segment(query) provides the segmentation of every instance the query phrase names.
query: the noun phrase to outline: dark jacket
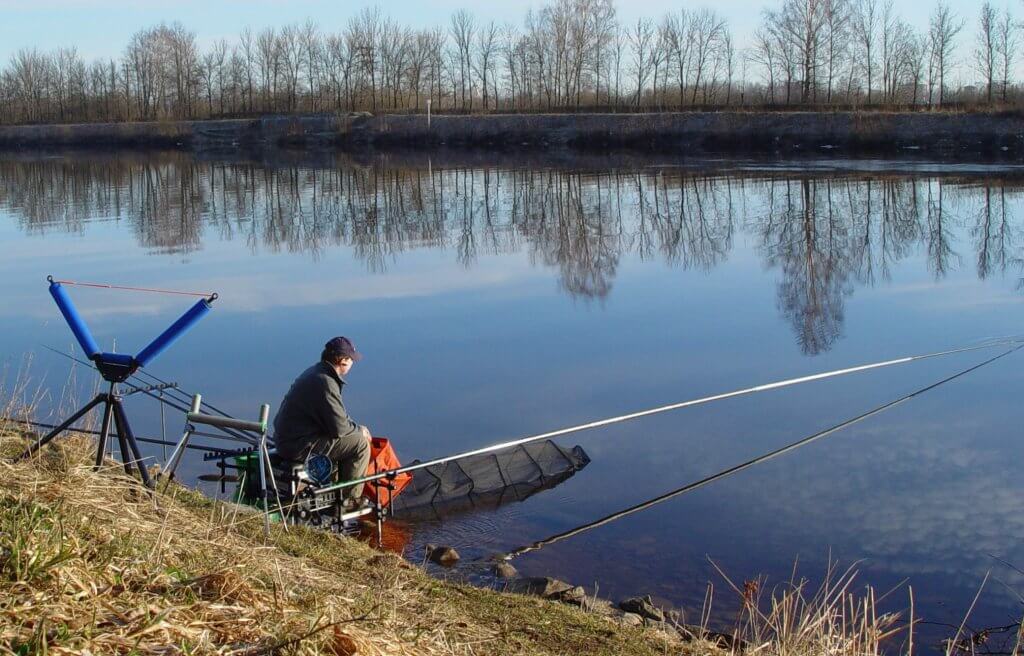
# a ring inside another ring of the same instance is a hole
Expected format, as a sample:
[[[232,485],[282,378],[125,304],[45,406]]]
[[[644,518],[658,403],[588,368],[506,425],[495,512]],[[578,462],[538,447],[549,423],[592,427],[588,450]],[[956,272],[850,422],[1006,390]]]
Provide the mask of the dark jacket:
[[[274,421],[275,440],[280,454],[287,458],[304,457],[310,448],[315,445],[328,446],[332,442],[351,436],[361,430],[361,426],[350,418],[342,400],[342,388],[345,383],[331,366],[323,360],[307,369],[296,378],[283,400]]]

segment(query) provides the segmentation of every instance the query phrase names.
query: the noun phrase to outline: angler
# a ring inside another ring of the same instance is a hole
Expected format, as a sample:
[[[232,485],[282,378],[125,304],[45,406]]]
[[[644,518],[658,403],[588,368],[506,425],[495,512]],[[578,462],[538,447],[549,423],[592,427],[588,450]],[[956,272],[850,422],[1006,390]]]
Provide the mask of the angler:
[[[308,368],[297,377],[284,397],[274,421],[277,455],[283,460],[304,462],[311,454],[321,454],[333,461],[341,481],[353,480],[366,474],[371,455],[371,433],[367,426],[356,423],[349,415],[342,398],[347,375],[356,361],[362,358],[350,339],[339,335],[325,344],[319,361]],[[345,489],[342,494],[344,506],[352,511],[358,507],[363,494],[363,484],[357,484]]]

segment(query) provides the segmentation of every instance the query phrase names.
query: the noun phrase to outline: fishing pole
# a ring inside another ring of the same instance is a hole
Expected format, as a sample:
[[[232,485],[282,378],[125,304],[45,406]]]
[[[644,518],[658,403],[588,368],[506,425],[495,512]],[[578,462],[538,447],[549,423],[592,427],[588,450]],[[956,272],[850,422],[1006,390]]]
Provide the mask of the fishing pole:
[[[666,412],[727,399],[860,372],[954,354],[963,353],[1020,342],[1016,337],[977,345],[904,357],[772,382],[640,411],[529,436],[402,467],[321,488],[320,492],[334,491],[384,478],[392,478],[398,475],[472,456],[484,454],[525,444]]]
[[[649,508],[775,458],[833,434],[839,431],[899,405],[915,397],[985,366],[1024,347],[1020,345],[1005,352],[924,387],[818,432],[782,447],[723,470],[649,500],[610,514],[598,519],[537,541],[527,546],[522,546],[508,552],[503,556],[504,560],[509,560],[580,534]]]

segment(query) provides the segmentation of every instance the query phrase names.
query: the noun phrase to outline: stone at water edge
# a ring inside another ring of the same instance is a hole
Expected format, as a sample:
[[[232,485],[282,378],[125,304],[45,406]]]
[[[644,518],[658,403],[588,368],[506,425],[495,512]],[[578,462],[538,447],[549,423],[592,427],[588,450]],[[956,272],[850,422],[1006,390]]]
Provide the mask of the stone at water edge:
[[[572,590],[574,586],[562,581],[548,577],[528,577],[511,581],[508,585],[507,591],[515,593],[539,596],[545,598],[554,598],[565,592]]]
[[[644,622],[642,617],[634,613],[626,612],[618,619],[620,623],[625,626],[642,626]]]
[[[586,590],[581,586],[576,586],[557,594],[554,598],[561,602],[582,607],[585,603],[587,599]]]
[[[518,572],[514,566],[506,562],[498,562],[493,566],[492,571],[496,577],[504,579],[512,579],[518,577]]]
[[[665,618],[664,612],[659,608],[654,605],[650,595],[646,595],[642,597],[633,597],[622,600],[618,604],[620,609],[629,613],[635,613],[643,618],[653,620],[657,622],[663,622]]]
[[[456,550],[452,547],[443,545],[439,546],[428,544],[425,549],[427,559],[442,566],[449,567],[453,565],[460,560],[460,556]]]

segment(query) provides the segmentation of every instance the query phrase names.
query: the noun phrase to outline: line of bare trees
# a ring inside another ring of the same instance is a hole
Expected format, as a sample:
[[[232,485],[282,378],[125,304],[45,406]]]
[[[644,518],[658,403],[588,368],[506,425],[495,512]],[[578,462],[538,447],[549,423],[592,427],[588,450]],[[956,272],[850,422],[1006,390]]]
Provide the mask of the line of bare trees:
[[[625,110],[657,111],[699,107],[750,106],[940,106],[950,103],[1008,103],[1018,98],[1013,78],[1020,29],[1009,9],[998,10],[986,0],[978,14],[975,44],[966,58],[959,53],[966,21],[939,0],[926,27],[917,30],[898,15],[891,0],[774,0],[747,49],[738,49],[727,21],[712,8],[681,9],[659,18],[620,23],[613,0],[552,0],[540,9],[528,11],[521,26],[481,21],[465,10],[456,11],[445,26],[414,30],[372,8],[361,11],[337,32],[326,31],[312,21],[254,32],[246,28],[233,43],[223,39],[201,49],[194,33],[176,22],[136,31],[119,58],[85,61],[73,47],[49,52],[23,48],[0,71],[0,123],[28,123],[181,119],[301,112],[388,111],[443,111],[472,112]]]
[[[763,80],[770,104],[782,99],[786,104],[826,103],[941,106],[951,100],[961,103],[1007,103],[1011,98],[1019,26],[1007,7],[1000,12],[987,0],[980,6],[975,46],[967,59],[959,62],[956,49],[967,19],[957,16],[943,0],[937,1],[926,27],[918,31],[899,16],[892,0],[784,0],[780,8],[765,11],[763,24],[756,33],[749,57]],[[950,81],[959,64],[967,64],[967,79],[978,83],[951,89]]]

